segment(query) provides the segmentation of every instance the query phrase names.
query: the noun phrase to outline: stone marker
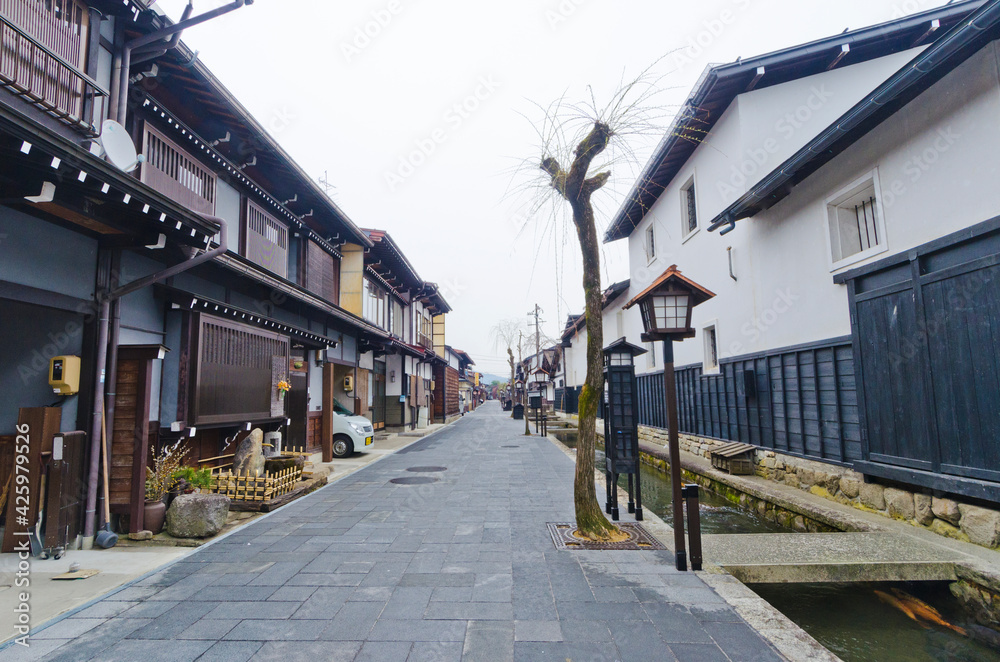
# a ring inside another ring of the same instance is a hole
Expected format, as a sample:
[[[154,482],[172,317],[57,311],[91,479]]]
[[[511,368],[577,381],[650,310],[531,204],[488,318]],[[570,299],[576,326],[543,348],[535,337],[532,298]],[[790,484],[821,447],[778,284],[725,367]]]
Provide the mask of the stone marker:
[[[230,505],[230,499],[224,495],[212,494],[190,494],[176,497],[166,513],[166,528],[169,535],[178,538],[205,538],[217,534],[225,525]]]
[[[248,474],[254,476],[263,474],[265,461],[263,453],[263,431],[256,427],[239,445],[234,457],[233,466],[233,471],[238,474]]]

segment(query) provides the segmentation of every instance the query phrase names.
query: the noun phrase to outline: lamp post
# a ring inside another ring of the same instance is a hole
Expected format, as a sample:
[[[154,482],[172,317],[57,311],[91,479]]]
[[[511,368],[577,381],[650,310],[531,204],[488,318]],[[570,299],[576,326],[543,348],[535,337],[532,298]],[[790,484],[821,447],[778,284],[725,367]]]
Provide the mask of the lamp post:
[[[671,474],[674,540],[677,570],[687,570],[687,557],[685,548],[682,491],[678,430],[678,411],[673,351],[673,341],[695,337],[695,331],[691,325],[692,308],[715,296],[712,292],[683,276],[673,264],[645,290],[626,304],[625,309],[639,304],[645,334],[641,335],[644,342],[663,340],[664,386],[668,420],[668,441]]]
[[[604,374],[606,386],[605,393],[606,397],[604,418],[605,438],[606,512],[612,516],[613,521],[619,521],[617,487],[619,476],[624,473],[628,479],[628,512],[635,514],[636,521],[643,521],[640,473],[640,460],[638,440],[637,398],[638,394],[633,357],[645,354],[647,350],[629,343],[623,337],[604,349]]]
[[[548,372],[540,367],[531,373],[531,382],[535,387],[537,393],[535,405],[536,430],[536,434],[541,434],[542,430],[541,428],[542,412],[544,405],[545,396],[544,392],[548,378]]]

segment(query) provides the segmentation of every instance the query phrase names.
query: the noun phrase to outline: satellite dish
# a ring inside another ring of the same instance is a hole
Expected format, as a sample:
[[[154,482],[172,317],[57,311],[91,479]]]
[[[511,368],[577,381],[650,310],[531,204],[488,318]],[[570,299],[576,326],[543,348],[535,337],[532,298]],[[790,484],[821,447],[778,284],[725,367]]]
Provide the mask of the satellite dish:
[[[113,165],[124,172],[132,172],[145,160],[144,156],[138,155],[134,144],[125,128],[120,124],[112,120],[106,120],[101,125],[102,131],[96,142],[100,147],[102,152]]]

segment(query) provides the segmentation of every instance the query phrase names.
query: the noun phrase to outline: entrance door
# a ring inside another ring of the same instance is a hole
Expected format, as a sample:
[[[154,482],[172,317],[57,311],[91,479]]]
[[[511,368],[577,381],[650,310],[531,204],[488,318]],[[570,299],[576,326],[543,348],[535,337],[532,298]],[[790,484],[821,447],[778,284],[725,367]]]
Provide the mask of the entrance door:
[[[300,448],[304,450],[307,445],[308,391],[308,364],[305,348],[292,348],[289,372],[289,378],[291,389],[287,395],[287,416],[291,419],[291,424],[288,429],[288,438],[283,445],[287,448]]]
[[[383,361],[375,361],[373,375],[373,400],[371,413],[372,421],[375,430],[379,430],[384,429],[386,417],[386,363]]]

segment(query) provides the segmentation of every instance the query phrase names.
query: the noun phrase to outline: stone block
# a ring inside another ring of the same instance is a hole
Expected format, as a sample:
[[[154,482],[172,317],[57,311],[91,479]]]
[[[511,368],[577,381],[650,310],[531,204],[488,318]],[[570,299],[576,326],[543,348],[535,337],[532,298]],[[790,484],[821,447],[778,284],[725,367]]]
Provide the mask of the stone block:
[[[797,473],[801,487],[808,488],[816,483],[816,473],[810,469],[798,468]]]
[[[240,442],[233,459],[233,471],[240,474],[258,475],[264,473],[263,436],[262,429],[255,428],[250,435]]]
[[[944,498],[932,497],[932,511],[934,516],[951,524],[956,526],[960,523],[961,515],[958,503],[953,500]]]
[[[839,487],[841,492],[847,497],[851,499],[857,498],[859,495],[862,482],[845,477],[839,478]]]
[[[152,532],[147,530],[131,533],[127,536],[129,540],[142,541],[152,540],[153,536]]]
[[[166,519],[167,532],[172,536],[178,538],[203,538],[215,535],[222,529],[226,522],[230,504],[230,499],[224,495],[212,494],[192,494],[176,497],[167,512]]]
[[[961,531],[956,527],[945,521],[940,519],[934,519],[928,528],[933,532],[939,535],[963,541],[968,542],[968,536]]]
[[[959,508],[961,515],[960,528],[969,538],[970,542],[991,548],[996,547],[1000,542],[1000,512],[976,506],[961,504]]]
[[[862,504],[867,506],[876,510],[885,510],[886,506],[884,495],[884,488],[880,485],[872,483],[862,483],[860,486],[859,496]]]
[[[798,475],[794,473],[786,473],[784,477],[784,483],[789,486],[798,488],[800,485],[800,480]]]
[[[932,511],[932,497],[925,494],[914,494],[915,520],[923,526],[928,526],[934,521],[934,515]]]
[[[824,473],[817,473],[817,484],[823,487],[832,495],[836,495],[839,490],[840,477],[836,474]]]
[[[915,516],[914,500],[912,493],[906,491],[893,488],[885,488],[883,494],[886,507],[890,516],[906,520],[913,520]]]

